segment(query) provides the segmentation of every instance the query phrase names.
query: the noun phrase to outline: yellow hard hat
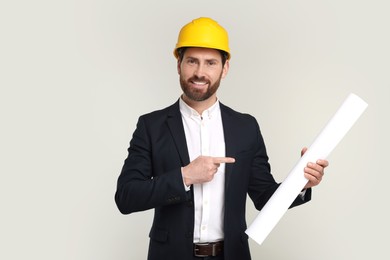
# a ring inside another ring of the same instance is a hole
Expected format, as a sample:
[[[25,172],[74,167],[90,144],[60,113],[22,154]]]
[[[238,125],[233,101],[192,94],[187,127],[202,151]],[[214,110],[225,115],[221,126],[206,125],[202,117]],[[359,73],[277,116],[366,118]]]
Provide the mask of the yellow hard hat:
[[[177,43],[174,52],[175,57],[178,58],[177,49],[183,47],[197,47],[210,48],[225,51],[228,55],[227,59],[230,59],[230,51],[228,41],[228,34],[226,30],[215,21],[209,18],[203,17],[196,19],[182,27],[179,34]]]

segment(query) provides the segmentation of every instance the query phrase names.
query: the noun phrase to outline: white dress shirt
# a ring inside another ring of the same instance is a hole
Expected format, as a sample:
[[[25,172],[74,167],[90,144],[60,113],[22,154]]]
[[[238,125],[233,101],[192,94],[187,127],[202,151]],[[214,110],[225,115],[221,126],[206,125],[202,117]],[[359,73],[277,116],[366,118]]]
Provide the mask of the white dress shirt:
[[[225,143],[220,108],[219,101],[199,115],[199,113],[190,107],[180,98],[179,102],[188,149],[190,161],[192,161],[201,155],[206,156],[221,157],[225,157]],[[223,228],[224,210],[224,195],[225,173],[225,164],[221,164],[212,181],[206,183],[193,185],[194,196],[195,216],[194,236],[193,238],[195,243],[202,242],[213,242],[223,240],[224,236]]]

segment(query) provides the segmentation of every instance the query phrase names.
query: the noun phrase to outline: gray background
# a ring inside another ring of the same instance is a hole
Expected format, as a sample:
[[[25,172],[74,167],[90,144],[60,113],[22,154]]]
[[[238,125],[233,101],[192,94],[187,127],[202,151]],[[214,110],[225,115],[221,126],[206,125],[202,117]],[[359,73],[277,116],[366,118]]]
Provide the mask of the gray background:
[[[127,147],[139,115],[168,105],[176,101],[180,94],[175,60],[172,53],[180,27],[196,17],[210,16],[224,26],[230,33],[232,57],[230,72],[221,85],[219,99],[239,111],[251,113],[258,119],[266,142],[275,179],[282,181],[298,160],[302,146],[309,146],[349,93],[353,92],[369,103],[369,107],[329,158],[331,164],[321,185],[315,188],[312,202],[288,212],[260,247],[251,240],[253,259],[389,259],[388,244],[389,231],[388,188],[390,179],[388,171],[390,72],[389,2],[385,0],[275,1],[127,1],[123,0],[33,1],[20,0],[0,2],[0,111],[1,115],[0,146],[0,190],[1,210],[0,219],[1,259],[70,259],[74,260],[145,259],[152,211],[123,216],[117,210],[113,199],[116,181],[127,153]],[[258,213],[248,201],[248,225]]]

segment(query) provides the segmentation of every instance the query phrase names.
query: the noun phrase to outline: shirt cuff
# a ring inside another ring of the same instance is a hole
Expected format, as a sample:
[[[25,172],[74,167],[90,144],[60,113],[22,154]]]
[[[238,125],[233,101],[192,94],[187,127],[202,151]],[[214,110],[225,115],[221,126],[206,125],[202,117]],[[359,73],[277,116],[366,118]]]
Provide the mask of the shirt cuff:
[[[191,185],[189,186],[186,185],[184,181],[184,177],[181,178],[183,178],[183,184],[186,192],[190,191]],[[183,176],[182,169],[184,168],[181,168],[181,170],[182,176]]]
[[[306,189],[305,189],[299,193],[300,198],[304,200],[305,199]]]

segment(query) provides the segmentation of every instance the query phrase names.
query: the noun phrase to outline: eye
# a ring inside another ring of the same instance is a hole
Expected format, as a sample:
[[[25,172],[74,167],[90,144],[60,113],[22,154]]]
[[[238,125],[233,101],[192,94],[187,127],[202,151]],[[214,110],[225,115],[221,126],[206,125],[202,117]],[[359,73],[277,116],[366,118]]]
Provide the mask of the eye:
[[[217,65],[217,61],[215,60],[210,60],[209,62],[208,60],[208,65],[210,66],[214,66]]]
[[[191,64],[190,65],[196,64],[196,60],[192,58],[188,58],[187,60],[187,64]]]

